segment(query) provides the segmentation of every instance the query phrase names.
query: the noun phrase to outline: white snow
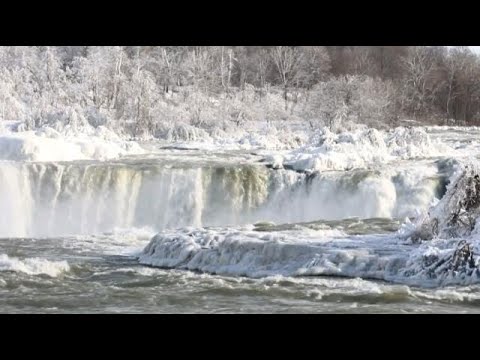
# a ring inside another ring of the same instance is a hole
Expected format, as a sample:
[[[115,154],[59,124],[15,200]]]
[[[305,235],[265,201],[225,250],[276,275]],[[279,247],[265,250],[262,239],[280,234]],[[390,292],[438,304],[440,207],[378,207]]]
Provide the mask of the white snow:
[[[169,144],[177,148],[190,149],[200,149],[209,151],[228,150],[257,150],[261,149],[272,150],[284,150],[293,149],[304,144],[308,138],[306,128],[295,129],[293,125],[288,123],[272,125],[265,122],[254,122],[239,128],[229,128],[225,130],[218,128],[213,129],[209,132],[186,124],[177,124],[163,131],[162,138]]]
[[[36,162],[59,161],[88,160],[104,160],[113,159],[128,155],[134,155],[146,153],[136,142],[123,140],[111,131],[103,127],[84,129],[80,131],[67,128],[60,132],[50,127],[45,127],[35,131],[12,131],[12,127],[8,128],[4,127],[0,132],[0,160]]]
[[[310,140],[309,144],[284,154],[283,164],[298,171],[350,170],[357,168],[365,168],[380,163],[388,163],[393,161],[450,155],[456,156],[455,150],[446,144],[439,141],[433,141],[423,128],[406,128],[400,127],[387,132],[374,129],[363,129],[337,134],[331,132],[328,128],[324,128],[315,133]],[[275,162],[278,166],[279,161],[276,157]]]
[[[212,228],[198,229],[186,228],[171,232],[164,232],[157,234],[139,257],[140,263],[158,267],[194,270],[217,274],[254,277],[283,276],[330,275],[384,280],[396,283],[429,287],[451,285],[465,285],[480,283],[480,271],[466,274],[441,265],[442,261],[448,264],[459,240],[437,240],[420,244],[406,243],[395,235],[379,235],[347,236],[339,232],[311,231],[257,232],[242,228]],[[432,255],[436,256],[431,264]],[[476,267],[480,264],[477,259]],[[480,250],[477,245],[476,251]]]

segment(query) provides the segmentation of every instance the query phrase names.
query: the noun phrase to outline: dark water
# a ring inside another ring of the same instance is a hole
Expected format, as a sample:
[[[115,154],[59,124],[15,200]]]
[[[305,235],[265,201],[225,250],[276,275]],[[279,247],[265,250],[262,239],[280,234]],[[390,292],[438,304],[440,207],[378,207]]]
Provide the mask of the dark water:
[[[369,280],[332,277],[289,277],[275,276],[258,279],[212,275],[179,270],[160,269],[139,265],[136,255],[148,241],[143,238],[118,233],[95,237],[73,237],[42,239],[0,239],[0,254],[7,254],[9,261],[0,260],[0,313],[216,313],[377,313],[480,312],[480,288],[476,286],[451,287],[435,289],[424,289]],[[24,271],[36,270],[29,259],[40,257],[49,261],[54,269],[59,267],[58,262],[64,261],[68,262],[68,269],[52,274],[29,274]],[[21,263],[10,264],[15,257]],[[23,269],[20,264],[28,264]],[[379,220],[371,221],[377,224]]]
[[[160,269],[139,264],[137,256],[157,231],[137,228],[143,226],[173,227],[205,225],[205,219],[217,225],[259,221],[254,229],[259,235],[270,232],[338,230],[348,236],[378,235],[393,236],[405,219],[403,214],[428,206],[433,197],[442,195],[452,170],[449,162],[415,165],[414,171],[399,168],[399,164],[393,164],[385,169],[321,175],[306,182],[304,173],[281,177],[259,164],[261,157],[245,153],[219,155],[202,152],[197,159],[194,153],[185,158],[184,152],[168,150],[162,159],[125,159],[96,167],[97,163],[32,165],[20,169],[10,164],[4,166],[4,201],[0,205],[4,238],[0,238],[0,313],[431,313],[480,313],[480,286],[453,286],[428,289],[368,279],[315,276],[273,276],[258,278],[219,275],[172,269]],[[461,150],[471,145],[475,137],[453,132],[446,142]],[[263,212],[246,214],[272,192],[285,195],[270,203]],[[41,234],[44,229],[45,238],[10,238],[10,234]],[[338,220],[348,216],[373,217],[369,219],[350,218]],[[101,235],[59,236],[69,233]],[[103,234],[104,229],[126,228]],[[242,171],[237,169],[238,164],[248,164]],[[24,181],[24,187],[17,186],[17,179]],[[209,184],[208,189],[199,185],[203,181]],[[227,160],[230,165],[216,169]],[[31,223],[23,221],[27,212]],[[381,218],[382,214],[390,214],[392,218]]]

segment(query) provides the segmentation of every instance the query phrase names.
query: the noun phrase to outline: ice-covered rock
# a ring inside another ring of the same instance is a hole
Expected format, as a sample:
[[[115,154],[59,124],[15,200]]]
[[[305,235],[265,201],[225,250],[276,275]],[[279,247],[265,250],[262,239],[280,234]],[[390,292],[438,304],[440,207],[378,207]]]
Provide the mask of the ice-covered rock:
[[[385,163],[397,160],[402,160],[420,157],[431,157],[454,154],[455,150],[448,145],[431,140],[425,130],[421,128],[404,128],[400,127],[388,132],[368,128],[336,134],[325,128],[321,129],[312,135],[308,145],[298,148],[285,155],[284,164],[293,169],[299,171],[347,170],[357,168],[363,168],[380,163]]]
[[[420,239],[427,240],[437,237],[442,238],[453,238],[469,236],[475,233],[477,222],[480,216],[480,169],[478,164],[472,162],[459,167],[451,182],[447,187],[447,191],[439,203],[432,207],[418,222],[411,235],[414,240]]]
[[[33,131],[4,131],[0,133],[0,160],[41,162],[50,161],[95,160],[102,160],[113,159],[128,155],[140,154],[145,152],[136,142],[123,140],[117,135],[104,127],[92,128],[85,132],[80,132],[67,128],[63,128],[63,133],[53,128],[47,126]]]
[[[410,285],[433,287],[451,285],[467,285],[480,283],[479,259],[477,255],[479,247],[463,241],[451,239],[438,240],[416,244],[409,244],[390,234],[382,235],[363,235],[350,237],[338,230],[305,231],[259,232],[246,228],[184,228],[171,232],[165,231],[154,236],[150,242],[138,257],[140,263],[158,267],[184,269],[219,274],[254,277],[280,276],[336,276],[382,280]]]

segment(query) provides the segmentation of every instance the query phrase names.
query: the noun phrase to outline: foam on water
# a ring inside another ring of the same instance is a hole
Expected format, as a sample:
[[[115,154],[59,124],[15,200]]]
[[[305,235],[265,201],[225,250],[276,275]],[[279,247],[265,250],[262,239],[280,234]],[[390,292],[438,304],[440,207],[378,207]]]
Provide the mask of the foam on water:
[[[56,277],[65,272],[69,271],[70,267],[66,261],[51,261],[40,258],[33,258],[19,259],[14,257],[10,257],[5,254],[0,254],[0,271],[7,271],[24,273],[30,275],[47,275],[51,277]]]

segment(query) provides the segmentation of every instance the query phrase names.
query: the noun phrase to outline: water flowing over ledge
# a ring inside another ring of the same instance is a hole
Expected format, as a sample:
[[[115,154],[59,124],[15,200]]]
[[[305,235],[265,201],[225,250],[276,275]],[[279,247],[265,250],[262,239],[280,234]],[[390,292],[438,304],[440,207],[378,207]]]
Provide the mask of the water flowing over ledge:
[[[429,242],[418,242],[413,230],[429,208],[444,196],[448,183],[457,182],[460,165],[471,144],[458,143],[454,133],[451,138],[432,139],[425,129],[399,128],[389,132],[381,132],[371,129],[333,135],[325,129],[312,137],[308,147],[286,152],[271,151],[272,158],[261,151],[241,162],[231,161],[226,153],[168,150],[160,157],[125,158],[107,162],[89,161],[45,162],[0,161],[0,237],[49,236],[108,233],[117,228],[150,228],[159,233],[139,259],[146,264],[254,277],[274,275],[329,275],[371,278],[425,286],[476,283],[476,271],[466,270],[476,268],[476,242],[461,243],[462,238],[434,235]],[[351,217],[362,219],[385,218],[391,221],[408,217],[416,219],[414,224],[406,222],[396,235],[391,230],[372,233],[376,225],[363,232],[353,233],[346,225]],[[331,159],[319,167],[309,166],[292,170],[284,169],[295,154]],[[321,220],[339,220],[337,225],[307,226],[302,224]],[[259,222],[280,225],[250,228],[246,225]],[[443,200],[433,209],[440,209],[447,200]],[[180,163],[173,155],[182,153]],[[355,160],[344,162],[345,156]]]
[[[0,219],[0,237],[45,236],[72,234],[89,234],[109,231],[114,228],[151,227],[158,230],[188,226],[207,226],[238,225],[263,221],[273,221],[277,223],[311,221],[319,219],[341,219],[354,216],[363,218],[412,216],[422,209],[426,209],[436,197],[441,197],[450,169],[445,170],[442,163],[426,163],[421,167],[400,166],[381,169],[323,173],[312,175],[285,170],[273,170],[261,165],[209,165],[181,166],[145,161],[126,163],[42,163],[30,164],[6,163],[0,164],[0,210],[3,215]]]
[[[422,217],[417,217],[417,223],[413,224],[408,220],[396,234],[351,236],[333,229],[324,230],[300,229],[278,232],[263,232],[259,234],[254,229],[240,228],[185,229],[173,232],[162,232],[155,236],[139,257],[141,263],[160,267],[185,269],[220,274],[259,277],[278,275],[288,276],[327,275],[376,279],[411,285],[430,287],[452,285],[468,285],[480,283],[480,244],[477,225],[480,206],[480,173],[476,164],[470,164],[458,169],[441,201],[435,205]],[[419,241],[422,237],[429,240]]]

